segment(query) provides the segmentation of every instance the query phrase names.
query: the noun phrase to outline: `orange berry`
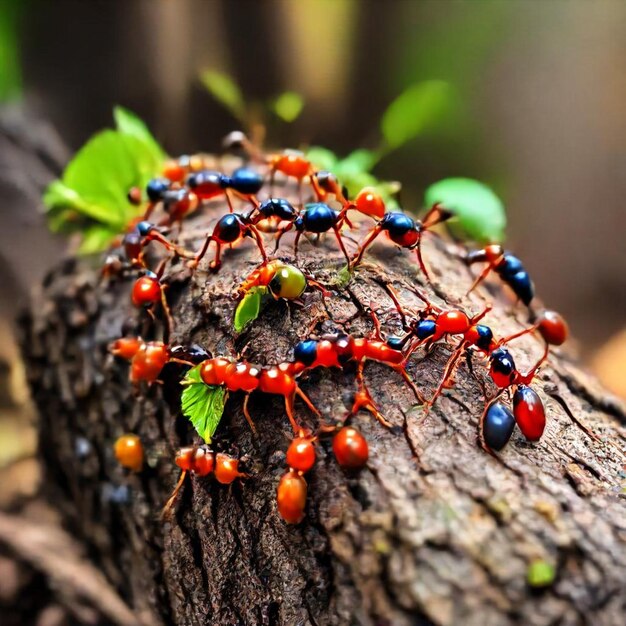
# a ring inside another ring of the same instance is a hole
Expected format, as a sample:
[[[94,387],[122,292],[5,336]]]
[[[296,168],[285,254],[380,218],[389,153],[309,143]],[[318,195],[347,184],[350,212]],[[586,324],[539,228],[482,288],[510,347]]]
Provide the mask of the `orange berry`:
[[[143,447],[140,439],[137,435],[131,434],[126,434],[119,437],[114,444],[114,451],[116,458],[121,465],[133,471],[137,472],[141,470],[144,462],[144,456]]]

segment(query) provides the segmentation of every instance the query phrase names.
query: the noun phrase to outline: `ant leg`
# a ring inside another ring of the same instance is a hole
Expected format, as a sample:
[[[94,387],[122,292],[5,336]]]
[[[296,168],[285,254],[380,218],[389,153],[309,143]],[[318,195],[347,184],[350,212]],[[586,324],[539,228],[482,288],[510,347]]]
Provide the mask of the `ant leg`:
[[[229,213],[233,213],[234,211],[232,200],[229,193],[227,189],[224,189],[224,193],[229,209]]]
[[[171,495],[168,499],[163,508],[161,514],[161,519],[168,517],[175,502],[179,492],[183,485],[187,472],[186,470],[183,470],[180,475],[179,479]]]
[[[210,245],[211,241],[213,241],[213,236],[209,234],[206,238],[202,248],[188,264],[191,269],[196,269],[202,259],[206,254]]]
[[[359,247],[358,251],[354,258],[349,265],[350,269],[352,269],[358,265],[361,261],[364,254],[366,250],[382,231],[382,229],[380,225],[375,226],[370,233]]]
[[[540,324],[535,324],[531,326],[520,331],[505,338],[503,338],[498,342],[498,346],[506,344],[513,340],[536,331]]]
[[[296,420],[294,416],[294,410],[295,392],[289,395],[285,395],[285,409],[289,420],[293,430],[296,435],[301,429],[301,427]]]
[[[465,341],[461,341],[457,348],[453,352],[449,358],[444,369],[443,376],[431,399],[426,402],[427,411],[432,407],[438,398],[451,380],[453,376],[459,360],[460,358],[466,350],[467,342]]]
[[[384,427],[391,428],[392,424],[385,419],[378,409],[372,398],[370,393],[365,384],[363,371],[364,369],[364,361],[359,361],[356,373],[357,391],[355,395],[353,405],[346,417],[346,419],[356,414],[361,408],[369,411]]]
[[[520,375],[516,383],[519,384],[523,384],[527,385],[531,384],[538,370],[543,363],[548,357],[549,353],[550,346],[546,343],[543,354],[533,368],[525,375]]]
[[[166,319],[166,336],[163,341],[167,344],[169,341],[169,339],[173,332],[174,324],[173,318],[165,293],[167,285],[162,285],[160,290],[161,306]]]
[[[312,402],[308,397],[301,389],[298,385],[296,385],[295,392],[305,403],[308,407],[317,417],[321,418],[322,416],[319,410],[314,406]]]
[[[209,264],[209,269],[213,271],[218,271],[221,266],[221,245],[219,241],[215,239],[216,246],[216,250],[214,260]]]
[[[298,252],[298,243],[303,231],[298,231],[294,240],[294,258],[297,262]]]
[[[176,358],[169,358],[168,361],[169,362],[181,364],[187,366],[193,367],[197,365],[197,363],[196,363],[182,359]]]
[[[278,250],[282,236],[287,232],[291,230],[293,223],[289,223],[286,227],[283,228],[278,230],[278,233],[276,237],[276,242],[275,247],[273,252],[274,256]]]
[[[143,216],[143,221],[148,221],[153,212],[156,207],[157,203],[155,202],[150,202]]]
[[[418,263],[422,272],[426,278],[427,282],[430,283],[432,282],[428,271],[422,257],[421,248],[421,234],[416,247],[416,254]]]
[[[491,262],[479,275],[474,281],[472,285],[468,291],[467,290],[466,296],[470,294],[490,273],[494,268]]]
[[[302,179],[298,179],[297,186],[297,192],[299,203],[300,209],[302,209],[304,205],[303,194],[302,183]]]
[[[415,383],[411,378],[407,372],[405,366],[408,356],[405,359],[403,364],[393,365],[391,367],[400,374],[406,383],[413,392],[416,398],[420,404],[427,404],[427,401],[418,389]]]
[[[267,263],[268,259],[262,239],[258,230],[252,224],[247,227],[252,234],[255,240],[263,259],[263,263]]]
[[[256,435],[257,433],[256,427],[250,415],[248,406],[250,395],[249,393],[245,395],[243,406],[243,412],[246,419],[253,433]]]
[[[341,235],[337,226],[333,224],[333,230],[337,239],[339,245],[341,250],[343,253],[347,261],[348,267],[350,266],[350,258],[343,242]]]

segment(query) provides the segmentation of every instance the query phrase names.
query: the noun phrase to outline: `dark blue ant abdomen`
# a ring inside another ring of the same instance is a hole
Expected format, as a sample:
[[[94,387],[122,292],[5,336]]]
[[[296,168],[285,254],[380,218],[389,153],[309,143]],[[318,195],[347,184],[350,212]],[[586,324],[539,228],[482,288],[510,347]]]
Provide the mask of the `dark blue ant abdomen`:
[[[306,231],[314,233],[323,233],[328,231],[334,226],[338,219],[339,213],[324,203],[311,203],[306,205],[302,217],[302,225]]]
[[[503,449],[510,439],[516,424],[515,418],[512,412],[500,402],[496,402],[489,407],[484,418],[482,425],[482,434],[484,441],[488,448],[497,451]]]

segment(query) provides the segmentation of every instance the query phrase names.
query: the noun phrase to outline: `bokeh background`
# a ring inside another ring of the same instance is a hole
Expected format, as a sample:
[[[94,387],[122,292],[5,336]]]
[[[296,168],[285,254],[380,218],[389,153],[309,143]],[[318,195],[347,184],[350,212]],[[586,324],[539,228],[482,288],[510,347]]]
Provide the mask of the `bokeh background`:
[[[581,355],[612,389],[626,397],[626,206],[626,0],[403,0],[369,1],[347,0],[128,0],[122,1],[0,0],[0,418],[0,464],[12,463],[34,445],[32,435],[24,436],[24,396],[12,322],[47,269],[64,256],[66,242],[48,233],[39,198],[43,185],[93,132],[111,125],[111,108],[119,103],[141,115],[170,154],[217,149],[223,136],[242,124],[207,91],[199,78],[203,70],[216,70],[233,77],[250,103],[264,103],[288,89],[301,95],[305,104],[300,116],[291,124],[268,121],[267,146],[324,145],[343,155],[358,147],[372,148],[380,142],[379,123],[386,106],[415,82],[442,81],[448,94],[437,113],[414,139],[383,159],[374,172],[382,178],[402,181],[404,208],[419,209],[425,187],[447,176],[470,176],[490,183],[507,203],[509,246],[524,259],[546,304],[562,312],[570,322]]]

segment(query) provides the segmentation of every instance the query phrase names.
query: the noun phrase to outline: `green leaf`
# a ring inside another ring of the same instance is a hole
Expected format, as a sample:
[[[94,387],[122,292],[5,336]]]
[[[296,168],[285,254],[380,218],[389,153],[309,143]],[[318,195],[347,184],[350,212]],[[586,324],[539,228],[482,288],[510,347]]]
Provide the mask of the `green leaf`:
[[[411,85],[390,104],[384,113],[381,122],[381,130],[386,143],[386,149],[395,149],[422,133],[437,122],[442,112],[448,109],[450,101],[454,94],[452,87],[448,82],[439,80],[429,80]]]
[[[252,287],[245,295],[239,303],[234,314],[234,328],[237,333],[242,332],[246,325],[255,320],[260,313],[263,297],[267,292],[266,287]]]
[[[556,571],[553,565],[542,559],[536,559],[529,564],[527,571],[527,581],[530,587],[539,588],[550,586],[554,582],[556,575]]]
[[[188,371],[181,384],[185,386],[181,398],[181,408],[183,415],[189,419],[200,436],[206,443],[210,443],[222,417],[226,400],[226,388],[219,386],[210,386],[205,384],[200,377],[199,365]]]
[[[429,207],[436,203],[440,203],[455,213],[455,217],[447,223],[453,234],[464,239],[470,239],[480,243],[495,243],[502,242],[505,236],[506,215],[503,203],[493,191],[484,183],[468,178],[450,178],[439,181],[428,187],[425,193],[425,204]]]
[[[85,230],[81,243],[78,249],[78,254],[86,255],[100,252],[107,247],[118,234],[117,229],[111,229],[101,225],[96,225]]]
[[[235,117],[241,121],[244,121],[245,115],[245,103],[240,89],[236,83],[227,75],[214,70],[204,70],[199,77],[204,86],[218,102],[224,106]]]
[[[321,170],[334,171],[339,159],[331,150],[317,146],[313,146],[308,149],[306,153],[306,157],[317,169]]]
[[[20,59],[19,24],[20,13],[23,9],[20,3],[13,0],[0,0],[0,102],[7,102],[21,99],[22,93],[22,75]]]
[[[275,114],[285,122],[290,123],[296,120],[299,116],[304,106],[304,98],[299,94],[292,91],[286,91],[278,96],[273,103],[271,107]]]
[[[379,153],[374,151],[363,149],[357,149],[344,158],[339,161],[336,166],[336,173],[338,176],[371,172],[370,171],[378,161],[380,157]]]
[[[167,156],[150,131],[147,126],[137,115],[125,108],[120,106],[115,106],[113,114],[117,130],[125,134],[133,136],[143,141],[152,152],[157,159],[164,161]]]

